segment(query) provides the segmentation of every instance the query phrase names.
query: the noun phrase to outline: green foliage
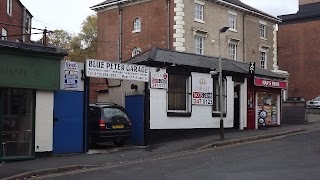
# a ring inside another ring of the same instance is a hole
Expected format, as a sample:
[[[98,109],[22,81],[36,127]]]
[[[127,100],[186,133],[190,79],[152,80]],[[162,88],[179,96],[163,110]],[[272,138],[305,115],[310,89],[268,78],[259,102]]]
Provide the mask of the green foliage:
[[[91,15],[86,18],[83,22],[81,26],[81,32],[75,35],[63,30],[55,30],[51,33],[48,35],[49,43],[50,44],[60,47],[68,51],[69,55],[66,58],[73,61],[83,62],[87,59],[96,57],[97,25],[97,15]]]

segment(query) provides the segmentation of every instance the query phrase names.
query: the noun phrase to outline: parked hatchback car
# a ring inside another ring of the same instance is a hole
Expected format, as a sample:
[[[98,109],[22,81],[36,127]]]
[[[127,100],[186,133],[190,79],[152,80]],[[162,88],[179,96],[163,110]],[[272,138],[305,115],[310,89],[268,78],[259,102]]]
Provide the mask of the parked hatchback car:
[[[131,123],[125,110],[122,106],[116,104],[110,103],[99,103],[95,104],[90,104],[89,107],[88,130],[88,139],[89,147],[94,147],[98,144],[109,142],[113,142],[115,146],[123,146],[126,140],[130,137],[131,133]]]
[[[317,97],[311,100],[307,101],[306,105],[308,109],[309,108],[320,108],[320,96]]]

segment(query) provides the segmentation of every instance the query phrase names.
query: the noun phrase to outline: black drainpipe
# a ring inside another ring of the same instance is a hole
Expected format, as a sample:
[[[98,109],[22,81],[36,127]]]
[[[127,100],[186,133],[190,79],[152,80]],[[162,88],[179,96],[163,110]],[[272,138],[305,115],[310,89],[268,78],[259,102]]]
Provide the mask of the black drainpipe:
[[[122,38],[123,32],[122,34],[123,25],[122,27],[123,16],[123,12],[120,4],[118,4],[119,10],[119,37],[118,52],[118,60],[121,64],[122,60]]]
[[[167,0],[167,49],[170,49],[170,0]]]

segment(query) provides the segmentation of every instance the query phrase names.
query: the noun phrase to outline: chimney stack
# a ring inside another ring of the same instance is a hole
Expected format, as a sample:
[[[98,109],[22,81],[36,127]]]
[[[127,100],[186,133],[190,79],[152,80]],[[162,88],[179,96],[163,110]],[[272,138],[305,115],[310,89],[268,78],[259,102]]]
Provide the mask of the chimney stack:
[[[309,4],[313,3],[320,2],[320,0],[299,0],[299,5]]]

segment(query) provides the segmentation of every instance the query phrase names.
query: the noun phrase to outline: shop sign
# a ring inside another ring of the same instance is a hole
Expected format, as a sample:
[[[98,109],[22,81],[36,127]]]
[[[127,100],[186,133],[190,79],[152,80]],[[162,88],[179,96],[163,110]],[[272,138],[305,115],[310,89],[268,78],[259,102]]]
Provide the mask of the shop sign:
[[[212,78],[194,77],[192,77],[192,104],[197,105],[213,105],[213,82]]]
[[[286,81],[270,80],[272,79],[259,78],[255,77],[254,81],[254,85],[257,86],[271,87],[274,88],[280,88],[284,89],[287,88],[287,83]]]
[[[151,88],[158,89],[167,89],[168,85],[168,73],[164,73],[152,72],[151,75]]]
[[[121,63],[104,61],[99,60],[89,59],[90,60],[86,60],[86,77],[105,78],[115,79],[130,80],[141,81],[148,82],[149,80],[149,67],[140,65],[130,64]]]
[[[84,68],[84,64],[82,63],[67,61],[61,61],[61,86],[60,84],[61,90],[81,91],[85,90],[84,89],[84,83],[82,79],[81,80],[82,74],[82,72],[81,72]]]

